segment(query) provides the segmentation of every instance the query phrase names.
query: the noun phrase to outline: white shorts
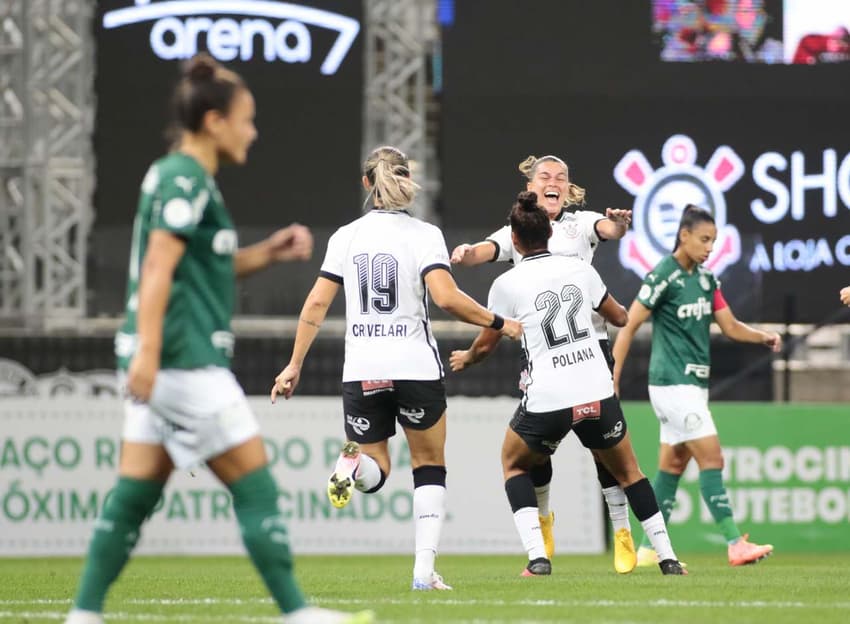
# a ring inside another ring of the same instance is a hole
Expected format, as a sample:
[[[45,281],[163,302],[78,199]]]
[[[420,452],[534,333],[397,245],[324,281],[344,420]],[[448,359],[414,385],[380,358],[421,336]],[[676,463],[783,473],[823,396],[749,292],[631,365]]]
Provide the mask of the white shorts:
[[[122,439],[133,442],[163,445],[176,466],[182,469],[196,466],[246,441],[259,433],[259,426],[249,406],[243,391],[231,371],[220,366],[189,370],[167,369],[158,371],[150,401],[146,404],[125,400],[125,418]]]
[[[660,442],[673,445],[718,434],[708,405],[708,389],[693,385],[679,385],[657,386],[649,385],[648,389],[651,404],[660,423]]]

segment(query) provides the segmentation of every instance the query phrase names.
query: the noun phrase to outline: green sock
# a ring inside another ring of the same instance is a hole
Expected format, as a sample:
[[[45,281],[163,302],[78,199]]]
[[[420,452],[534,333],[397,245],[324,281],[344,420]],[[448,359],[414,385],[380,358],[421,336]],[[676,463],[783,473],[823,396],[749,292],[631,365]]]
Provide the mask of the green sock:
[[[102,613],[105,597],[111,584],[117,579],[138,539],[140,526],[152,511],[161,494],[164,483],[120,477],[100,515],[96,521],[75,603],[76,608]]]
[[[666,526],[669,520],[675,501],[680,475],[675,474],[663,471],[659,471],[656,476],[653,483],[653,490],[660,510]],[[651,544],[647,536],[644,535],[639,547],[652,548]]]
[[[701,494],[713,517],[723,533],[727,543],[733,543],[739,539],[741,534],[734,520],[729,497],[723,484],[722,473],[721,469],[707,469],[701,471],[699,477]]]
[[[290,551],[288,534],[278,507],[278,488],[267,466],[246,475],[229,486],[233,499],[235,513],[241,530],[243,541],[253,562],[277,604],[285,614],[305,606],[306,602],[294,576],[292,557]]]

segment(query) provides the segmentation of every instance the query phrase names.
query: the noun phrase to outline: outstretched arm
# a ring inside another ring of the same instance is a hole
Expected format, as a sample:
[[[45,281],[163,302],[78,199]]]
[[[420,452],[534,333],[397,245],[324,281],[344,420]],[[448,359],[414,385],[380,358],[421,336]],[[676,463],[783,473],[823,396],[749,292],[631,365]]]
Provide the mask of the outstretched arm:
[[[614,366],[613,377],[615,391],[619,397],[619,384],[623,367],[635,335],[640,326],[650,317],[651,310],[635,299],[631,305],[628,314],[628,321],[624,327],[618,331],[612,351],[615,362]]]
[[[304,303],[299,319],[293,350],[289,363],[276,378],[270,396],[273,403],[279,393],[287,399],[291,398],[300,379],[300,374],[303,362],[326,316],[328,308],[333,301],[339,289],[339,283],[323,277],[319,277]]]
[[[522,333],[522,327],[518,321],[511,319],[503,319],[478,303],[458,288],[450,272],[443,267],[429,271],[425,276],[426,284],[436,305],[460,320],[482,327],[491,328],[512,339],[517,339]]]
[[[480,332],[471,345],[467,350],[457,350],[452,352],[449,359],[451,371],[458,372],[482,360],[495,350],[497,346],[501,336],[499,332],[488,328],[482,328]]]
[[[313,244],[313,238],[309,229],[305,226],[296,223],[278,230],[262,241],[238,250],[234,256],[234,264],[236,275],[240,277],[246,276],[263,269],[276,262],[303,261],[309,260],[312,254]]]
[[[484,241],[473,244],[464,243],[455,247],[451,255],[451,263],[466,266],[473,266],[493,261],[497,252],[496,244],[491,241]]]
[[[714,318],[724,335],[735,341],[762,344],[768,347],[774,352],[780,352],[782,345],[782,341],[780,335],[774,332],[767,332],[756,329],[738,320],[734,315],[728,306],[714,312]]]
[[[632,214],[632,210],[613,209],[608,207],[605,214],[607,218],[597,222],[595,227],[598,235],[607,240],[619,240],[624,236],[631,222]]]

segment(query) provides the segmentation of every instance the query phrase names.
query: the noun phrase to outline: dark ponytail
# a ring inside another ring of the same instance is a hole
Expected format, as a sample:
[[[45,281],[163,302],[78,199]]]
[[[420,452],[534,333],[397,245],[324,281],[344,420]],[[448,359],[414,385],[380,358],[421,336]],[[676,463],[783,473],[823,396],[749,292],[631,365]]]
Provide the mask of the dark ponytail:
[[[183,65],[181,78],[176,88],[173,99],[173,131],[177,132],[182,131],[197,132],[201,130],[205,114],[213,109],[225,115],[228,113],[235,94],[238,90],[247,88],[239,75],[225,68],[209,55],[205,53],[199,53],[191,58]]]
[[[525,250],[530,251],[548,249],[548,242],[552,231],[549,217],[545,210],[538,205],[538,199],[536,193],[528,191],[520,192],[512,208],[509,220],[512,230],[516,235],[519,242]]]
[[[688,204],[683,211],[677,232],[676,239],[673,250],[674,252],[678,249],[680,241],[680,235],[682,230],[693,231],[694,228],[701,223],[708,223],[715,224],[715,220],[712,214],[708,211],[692,204]]]

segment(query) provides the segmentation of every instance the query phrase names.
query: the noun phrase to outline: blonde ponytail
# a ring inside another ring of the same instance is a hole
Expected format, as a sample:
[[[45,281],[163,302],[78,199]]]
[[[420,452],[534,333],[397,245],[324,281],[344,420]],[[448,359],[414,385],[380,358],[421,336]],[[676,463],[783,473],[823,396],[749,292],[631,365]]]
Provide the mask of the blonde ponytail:
[[[410,166],[407,156],[395,147],[383,146],[374,150],[365,161],[363,168],[363,172],[370,184],[376,200],[376,205],[385,210],[400,210],[410,205],[413,201],[417,191],[420,187],[410,178]]]

